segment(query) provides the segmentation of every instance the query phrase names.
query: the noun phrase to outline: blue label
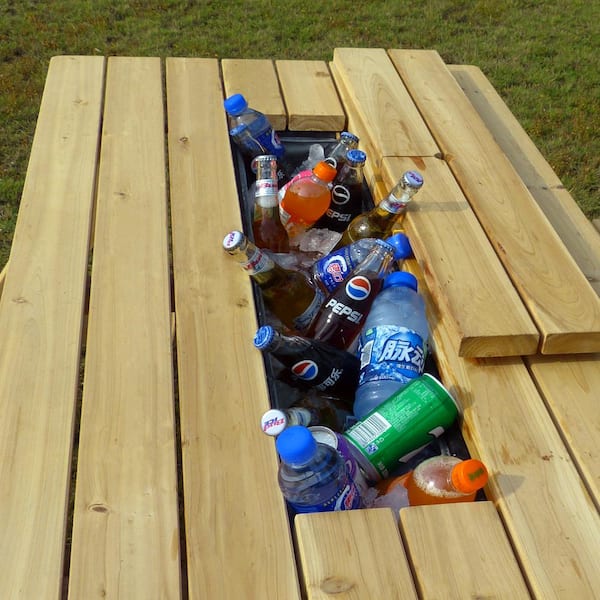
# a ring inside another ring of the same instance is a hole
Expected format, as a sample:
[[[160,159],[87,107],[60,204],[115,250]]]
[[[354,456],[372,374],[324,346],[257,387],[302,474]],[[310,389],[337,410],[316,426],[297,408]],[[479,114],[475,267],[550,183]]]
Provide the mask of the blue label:
[[[406,383],[422,374],[424,370],[426,352],[423,339],[415,332],[409,329],[401,327],[387,325],[370,328],[361,336],[359,348],[361,363],[359,379],[359,385],[373,380],[388,380]]]
[[[349,248],[347,246],[319,260],[316,264],[316,270],[317,276],[325,288],[330,292],[337,288],[346,278],[357,264],[352,260]]]
[[[284,147],[281,142],[276,132],[272,129],[268,129],[263,133],[256,136],[256,139],[265,150],[269,153],[274,155],[278,158],[281,158],[284,154]]]
[[[360,508],[362,504],[360,494],[356,485],[353,480],[349,479],[347,485],[341,489],[331,498],[327,501],[323,503],[312,505],[298,504],[288,501],[289,505],[298,513],[305,513],[324,512],[356,509]]]

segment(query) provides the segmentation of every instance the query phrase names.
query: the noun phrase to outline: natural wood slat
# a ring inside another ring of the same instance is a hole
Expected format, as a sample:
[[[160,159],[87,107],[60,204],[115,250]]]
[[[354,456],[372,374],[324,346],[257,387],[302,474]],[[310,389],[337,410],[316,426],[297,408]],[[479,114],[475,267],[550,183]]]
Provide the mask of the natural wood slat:
[[[0,302],[0,552],[3,574],[0,578],[0,598],[34,598],[59,599],[61,594],[73,430],[78,386],[89,230],[92,211],[105,60],[101,57],[56,57],[51,60],[43,94],[18,216],[4,288]]]
[[[450,171],[444,162],[435,158],[412,159],[400,158],[385,158],[382,165],[382,176],[389,190],[407,169],[416,169],[423,174],[425,183],[410,206],[403,224],[419,263],[424,267],[428,285],[438,307],[453,324],[456,332],[456,347],[460,356],[469,357],[511,356],[536,353],[539,340],[539,333]]]
[[[448,65],[449,69],[475,108],[498,144],[507,156],[532,195],[597,293],[600,293],[600,234],[578,206],[575,201],[531,139],[484,74],[478,67],[469,65]]]
[[[401,542],[396,520],[391,510],[385,508],[354,511],[344,511],[295,515],[295,525],[304,584],[308,600],[328,600],[333,598],[364,599],[409,600],[417,597],[404,550]]]
[[[592,355],[547,357],[537,356],[527,357],[527,363],[532,375],[546,402],[576,462],[599,509],[600,509],[600,448],[599,444],[600,432],[600,354]]]
[[[433,332],[437,360],[443,382],[462,407],[461,429],[471,454],[485,462],[490,472],[490,480],[485,490],[500,513],[530,588],[536,598],[545,600],[555,598],[592,598],[600,586],[600,572],[597,568],[597,557],[600,553],[600,516],[584,487],[568,452],[521,358],[502,358],[471,360],[458,357],[453,350],[452,334],[442,312],[434,316],[428,313],[434,323]],[[427,287],[415,261],[407,262],[407,268],[419,276],[420,292],[428,297]],[[429,297],[427,307],[435,306]]]
[[[326,63],[322,61],[276,60],[275,64],[288,115],[288,130],[293,131],[341,131],[345,128],[346,120],[345,114]]]
[[[239,205],[224,113],[217,61],[208,59],[167,59],[167,88],[171,197],[173,240],[179,389],[181,417],[186,536],[190,598],[234,598],[289,599],[300,598],[287,512],[277,482],[278,462],[273,440],[263,435],[258,424],[269,403],[261,354],[251,350],[257,323],[249,276],[220,248],[226,231],[241,227]]]
[[[101,156],[99,167],[95,238],[78,461],[69,588],[69,599],[102,597],[141,598],[179,598],[181,591],[172,359],[170,337],[170,308],[163,110],[160,60],[156,58],[121,58],[109,58]]]
[[[411,507],[400,510],[401,531],[416,578],[419,596],[423,600],[442,598],[503,598],[514,600],[531,598],[497,512],[492,502],[471,502],[469,503]]]
[[[267,116],[275,130],[284,130],[287,126],[287,114],[280,90],[277,75],[273,61],[266,59],[222,59],[221,64],[225,97],[238,93],[243,94],[251,107],[262,112]]]
[[[386,53],[384,49],[336,48],[333,54],[334,74],[336,83],[348,93],[341,95],[348,110],[352,109],[368,131],[372,144],[367,149],[370,161],[378,168],[383,157],[390,156],[413,157],[434,156],[438,154],[439,150],[419,112]]]
[[[600,299],[586,279],[507,158],[437,53],[429,50],[390,50],[390,55],[444,153],[444,157],[455,175],[542,334],[542,352],[548,354],[592,352],[600,351]]]

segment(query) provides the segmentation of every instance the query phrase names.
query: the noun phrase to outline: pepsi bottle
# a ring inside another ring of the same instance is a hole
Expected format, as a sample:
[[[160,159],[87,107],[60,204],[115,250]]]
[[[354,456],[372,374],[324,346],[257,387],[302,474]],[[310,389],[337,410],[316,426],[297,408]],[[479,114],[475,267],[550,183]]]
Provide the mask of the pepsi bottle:
[[[329,293],[336,289],[348,276],[351,272],[368,254],[374,247],[376,238],[364,238],[331,252],[314,263],[311,269],[311,277],[314,283],[325,293]],[[412,248],[406,235],[400,232],[385,240],[395,248],[394,259],[396,263],[395,268],[401,269],[404,260],[412,255]]]
[[[350,411],[357,387],[360,365],[360,360],[354,355],[323,342],[295,335],[283,335],[268,324],[258,329],[254,338],[254,346],[263,352],[268,352],[286,367],[284,380],[295,387],[306,390],[313,389],[345,402]]]
[[[360,331],[372,304],[383,283],[382,279],[387,273],[394,255],[395,248],[386,241],[377,239],[371,251],[363,261],[358,264],[348,277],[345,282],[326,297],[305,335],[327,343],[341,349],[348,350],[352,345]]]

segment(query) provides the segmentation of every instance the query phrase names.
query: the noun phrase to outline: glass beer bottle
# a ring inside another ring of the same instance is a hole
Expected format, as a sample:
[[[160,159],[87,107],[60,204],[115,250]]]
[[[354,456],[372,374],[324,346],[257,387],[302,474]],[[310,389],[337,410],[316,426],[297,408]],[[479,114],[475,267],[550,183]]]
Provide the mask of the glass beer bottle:
[[[355,217],[350,223],[335,248],[336,249],[349,244],[359,239],[368,237],[377,238],[385,238],[390,235],[394,226],[405,214],[407,205],[415,194],[420,190],[423,184],[423,177],[416,171],[406,171],[386,197],[374,208]]]
[[[256,169],[255,198],[252,228],[253,232],[254,242],[259,248],[264,248],[276,252],[289,252],[289,241],[287,232],[280,220],[278,197],[277,160],[275,155],[260,155],[252,162]]]
[[[256,246],[241,231],[235,230],[228,233],[223,240],[223,249],[231,255],[257,284],[260,289],[266,306],[287,328],[301,332],[305,330],[320,307],[324,296],[322,292],[312,287],[307,278],[302,272],[285,269],[276,263],[271,257]]]

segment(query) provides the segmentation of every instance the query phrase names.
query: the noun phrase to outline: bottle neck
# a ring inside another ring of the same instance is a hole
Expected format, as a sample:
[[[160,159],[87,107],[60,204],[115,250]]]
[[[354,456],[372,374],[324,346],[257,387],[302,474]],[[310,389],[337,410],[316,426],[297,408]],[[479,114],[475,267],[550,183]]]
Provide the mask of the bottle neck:
[[[310,346],[310,342],[307,340],[299,336],[288,336],[276,331],[274,333],[273,339],[266,349],[277,356],[294,356],[305,352]]]
[[[393,248],[380,244],[376,244],[367,256],[355,270],[353,274],[356,275],[360,274],[363,275],[370,274],[378,277],[387,271],[389,264],[393,258]]]

